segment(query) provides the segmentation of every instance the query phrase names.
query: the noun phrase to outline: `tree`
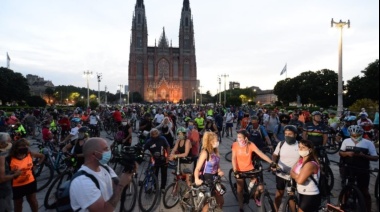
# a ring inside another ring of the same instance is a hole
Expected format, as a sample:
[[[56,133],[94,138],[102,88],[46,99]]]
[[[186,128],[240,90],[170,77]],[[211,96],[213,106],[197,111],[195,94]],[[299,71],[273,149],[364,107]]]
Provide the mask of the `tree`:
[[[39,96],[30,96],[26,101],[29,106],[32,107],[45,107],[47,103],[46,102],[44,99]]]
[[[48,103],[51,104],[52,100],[54,97],[55,91],[51,88],[49,87],[45,89],[45,94],[48,99]]]
[[[133,92],[131,96],[130,102],[133,103],[140,103],[144,101],[140,93],[138,92]]]
[[[362,89],[363,89],[363,96],[370,99],[374,100],[378,100],[379,98],[379,61],[378,59],[372,63],[369,64],[362,72],[364,75],[362,79],[364,85]]]
[[[366,108],[366,111],[369,112],[375,112],[377,107],[378,107],[379,103],[374,101],[370,99],[358,99],[353,105],[349,107],[349,110],[355,112],[361,111],[361,108]]]
[[[0,99],[3,103],[4,104],[8,102],[14,102],[12,101],[20,102],[24,100],[26,100],[30,97],[29,88],[26,78],[20,73],[14,72],[13,70],[6,68],[0,67]]]

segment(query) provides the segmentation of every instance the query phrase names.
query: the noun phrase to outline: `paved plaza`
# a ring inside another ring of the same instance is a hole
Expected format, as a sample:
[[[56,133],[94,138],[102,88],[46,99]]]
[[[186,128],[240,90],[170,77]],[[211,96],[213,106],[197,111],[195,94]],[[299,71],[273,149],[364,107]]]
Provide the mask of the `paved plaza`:
[[[231,163],[225,160],[224,155],[231,150],[231,145],[234,140],[230,137],[228,138],[224,137],[219,147],[221,155],[221,167],[226,176],[226,179],[228,179],[228,173],[232,166]],[[230,188],[228,181],[225,182],[225,184],[227,191],[224,197],[225,203],[222,211],[229,212],[234,212],[238,211],[238,204]],[[341,189],[339,171],[338,167],[336,163],[332,162],[331,164],[331,168],[334,174],[335,178],[334,188],[332,192],[333,194],[332,203],[336,204],[338,195]],[[264,176],[267,190],[269,191],[274,200],[275,186],[275,177],[272,173],[264,172]],[[374,192],[375,182],[376,176],[371,174],[370,187],[370,192],[372,195],[372,211],[378,211],[378,206],[374,197]],[[37,198],[39,203],[39,211],[55,211],[53,210],[45,210],[43,203],[44,198],[47,188],[37,194]],[[173,212],[182,211],[178,205],[171,209],[167,209],[162,205],[162,197],[159,203],[154,211],[163,211]],[[249,212],[252,211],[258,211],[256,206],[252,200],[249,205],[245,205],[244,210]],[[144,176],[143,174],[147,163],[143,163],[142,166],[139,166],[138,173],[138,180],[142,180]],[[168,170],[168,177],[167,186],[173,181],[173,175],[170,173],[175,170]],[[333,155],[329,155],[330,161],[339,161],[339,157],[338,153]],[[30,210],[28,203],[24,200],[23,208],[25,212],[29,212]],[[102,131],[102,137],[105,137],[108,141],[110,145],[113,141]],[[371,165],[372,168],[378,168],[379,166],[378,162],[372,162]],[[134,133],[133,143],[137,143],[137,138]],[[139,212],[138,204],[137,202],[134,211]],[[236,134],[234,134],[233,138],[236,138]]]

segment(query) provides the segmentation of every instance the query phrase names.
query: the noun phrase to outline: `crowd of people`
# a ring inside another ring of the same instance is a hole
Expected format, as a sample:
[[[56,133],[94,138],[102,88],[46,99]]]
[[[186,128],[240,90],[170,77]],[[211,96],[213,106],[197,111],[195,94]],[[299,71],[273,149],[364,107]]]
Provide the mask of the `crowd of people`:
[[[326,144],[329,133],[334,132],[342,142],[339,154],[344,162],[355,168],[369,168],[370,161],[378,161],[378,156],[374,143],[370,140],[375,137],[379,122],[378,111],[372,123],[364,109],[359,114],[345,113],[338,117],[334,112],[327,112],[322,108],[311,113],[306,110],[285,111],[276,109],[272,110],[249,107],[180,106],[170,105],[136,105],[121,108],[113,108],[101,107],[97,110],[84,110],[77,108],[71,111],[51,110],[32,110],[22,115],[18,112],[6,117],[4,112],[0,111],[1,122],[0,129],[0,187],[1,191],[0,200],[2,211],[22,211],[22,201],[25,196],[33,212],[38,210],[38,203],[36,199],[36,181],[33,176],[33,171],[38,165],[32,164],[32,158],[40,158],[39,163],[43,163],[44,155],[30,150],[26,132],[23,123],[32,128],[31,139],[35,138],[35,126],[40,120],[42,127],[42,138],[44,142],[54,142],[63,146],[63,151],[71,153],[73,157],[79,158],[78,170],[82,170],[94,176],[99,183],[99,188],[87,176],[81,176],[74,179],[70,188],[71,205],[74,210],[87,211],[111,211],[115,210],[122,188],[130,182],[135,166],[118,177],[114,171],[107,166],[112,154],[106,140],[100,137],[100,126],[106,119],[116,123],[118,131],[114,141],[130,147],[132,143],[132,125],[138,123],[137,129],[142,132],[148,132],[144,147],[155,159],[155,176],[160,175],[160,192],[166,189],[168,162],[181,158],[191,159],[181,164],[181,169],[193,170],[192,174],[187,176],[186,180],[188,187],[193,182],[198,185],[217,176],[224,176],[220,163],[219,144],[223,141],[222,136],[233,137],[233,131],[237,131],[236,141],[232,146],[232,169],[236,175],[239,210],[243,212],[243,180],[238,178],[238,172],[253,171],[255,167],[253,156],[256,155],[270,164],[273,170],[282,169],[276,175],[275,209],[278,210],[283,197],[288,175],[296,182],[299,196],[299,211],[318,211],[320,196],[318,188],[312,179],[318,180],[320,176],[320,166],[315,149]],[[371,210],[371,199],[368,192],[369,172],[356,171],[357,183],[366,200],[367,210]],[[223,195],[216,195],[218,207],[222,209],[224,204]],[[266,148],[273,152],[272,159],[262,152]],[[253,198],[258,206],[262,205],[256,193]],[[92,128],[97,134],[92,138],[87,134]],[[249,189],[258,180],[254,178],[250,180]],[[15,129],[14,134],[9,134],[9,126]],[[257,192],[263,191],[263,185],[259,185]],[[208,204],[204,205],[203,211],[207,211]],[[342,182],[346,179],[343,174]]]

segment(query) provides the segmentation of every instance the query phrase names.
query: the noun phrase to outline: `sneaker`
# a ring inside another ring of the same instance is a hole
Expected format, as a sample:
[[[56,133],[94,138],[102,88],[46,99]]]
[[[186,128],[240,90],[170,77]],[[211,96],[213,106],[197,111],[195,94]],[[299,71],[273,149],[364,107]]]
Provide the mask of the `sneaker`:
[[[259,199],[255,199],[255,203],[259,208],[261,205],[261,201]]]

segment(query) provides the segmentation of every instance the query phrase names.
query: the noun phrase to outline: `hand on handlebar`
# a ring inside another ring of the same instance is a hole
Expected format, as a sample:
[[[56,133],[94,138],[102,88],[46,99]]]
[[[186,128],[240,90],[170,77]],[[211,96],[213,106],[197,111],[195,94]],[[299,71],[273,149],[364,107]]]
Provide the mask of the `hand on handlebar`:
[[[199,179],[195,179],[195,184],[199,186],[203,184],[203,181]]]

